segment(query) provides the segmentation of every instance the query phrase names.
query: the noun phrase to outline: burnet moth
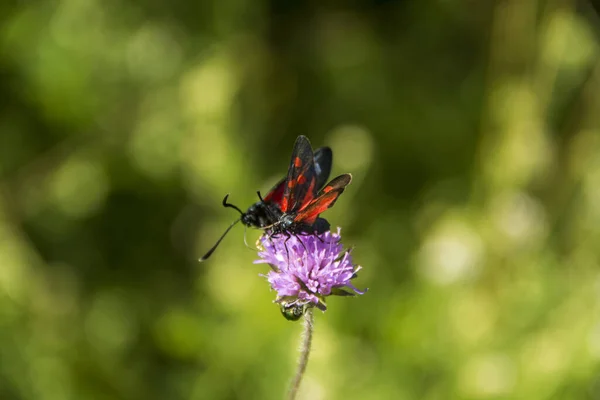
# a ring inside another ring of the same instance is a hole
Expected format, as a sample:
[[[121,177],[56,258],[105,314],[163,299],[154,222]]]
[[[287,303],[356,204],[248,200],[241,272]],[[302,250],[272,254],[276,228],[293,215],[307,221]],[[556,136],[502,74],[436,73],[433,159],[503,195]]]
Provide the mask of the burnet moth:
[[[305,136],[299,136],[296,140],[286,180],[282,199],[280,205],[281,214],[277,220],[269,226],[263,227],[271,236],[282,234],[319,234],[329,230],[329,224],[324,218],[319,218],[320,214],[333,206],[352,179],[351,174],[343,174],[335,178],[328,183],[318,192],[316,172],[312,150],[310,143]]]
[[[199,261],[203,261],[209,258],[232,227],[241,221],[245,226],[268,230],[273,234],[283,232],[287,229],[297,231],[300,227],[307,228],[311,225],[315,225],[321,232],[329,229],[326,220],[318,219],[318,223],[300,225],[290,219],[292,214],[284,213],[284,209],[290,212],[294,209],[289,207],[292,201],[303,198],[306,203],[315,198],[318,189],[324,186],[330,174],[332,163],[332,150],[328,147],[320,147],[313,153],[310,143],[305,136],[300,136],[296,141],[287,177],[282,178],[268,193],[264,198],[257,192],[259,201],[250,206],[246,212],[242,212],[238,207],[227,202],[229,194],[222,201],[223,206],[233,208],[239,212],[241,216],[229,226],[215,244]],[[308,186],[306,180],[310,180]],[[298,163],[303,163],[304,167]]]

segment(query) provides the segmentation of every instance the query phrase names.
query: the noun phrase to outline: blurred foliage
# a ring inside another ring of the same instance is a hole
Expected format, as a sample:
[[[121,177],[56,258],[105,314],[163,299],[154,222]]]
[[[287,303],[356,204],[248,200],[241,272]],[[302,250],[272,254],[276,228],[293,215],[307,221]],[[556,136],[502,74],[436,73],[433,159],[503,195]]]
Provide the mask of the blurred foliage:
[[[0,399],[280,399],[293,372],[301,326],[283,320],[251,251],[244,247],[242,227],[233,230],[208,263],[196,262],[237,215],[219,205],[224,194],[243,208],[285,172],[295,136],[307,134],[315,147],[328,144],[334,151],[334,174],[351,171],[356,179],[334,208],[325,214],[333,226],[342,226],[345,243],[357,245],[353,256],[364,268],[356,284],[371,290],[360,298],[331,299],[327,314],[316,314],[316,342],[301,393],[307,399],[600,399],[600,108],[599,19],[590,2],[565,0],[458,1],[454,0],[316,2],[280,1],[231,2],[58,0],[2,2],[0,9]],[[248,243],[253,243],[259,232],[248,231]]]

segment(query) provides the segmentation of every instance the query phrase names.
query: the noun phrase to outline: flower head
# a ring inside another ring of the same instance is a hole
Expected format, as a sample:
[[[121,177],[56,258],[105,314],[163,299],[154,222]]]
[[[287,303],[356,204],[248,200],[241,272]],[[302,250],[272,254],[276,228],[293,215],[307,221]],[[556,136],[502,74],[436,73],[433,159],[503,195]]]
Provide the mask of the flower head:
[[[276,302],[280,303],[282,312],[286,318],[295,320],[301,317],[307,307],[316,307],[325,312],[325,298],[330,295],[338,295],[351,296],[365,293],[352,285],[351,281],[362,267],[353,264],[350,250],[344,250],[341,243],[340,228],[337,233],[327,232],[317,235],[292,235],[288,237],[283,235],[273,236],[263,235],[259,240],[263,250],[258,253],[260,259],[254,263],[268,263],[272,269],[266,276],[271,286],[278,294]]]

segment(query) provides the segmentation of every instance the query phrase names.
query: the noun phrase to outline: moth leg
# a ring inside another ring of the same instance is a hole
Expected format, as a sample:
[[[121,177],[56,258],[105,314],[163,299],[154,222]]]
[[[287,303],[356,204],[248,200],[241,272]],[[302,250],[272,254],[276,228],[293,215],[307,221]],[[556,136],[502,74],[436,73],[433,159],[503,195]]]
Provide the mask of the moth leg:
[[[304,242],[300,237],[301,236],[309,236],[310,234],[310,233],[303,231],[299,231],[301,232],[294,232],[293,234],[298,240],[301,244],[305,251],[306,252],[308,253],[308,250]]]
[[[284,246],[286,251],[287,259],[288,265],[289,263],[289,251],[287,246],[287,242],[290,240],[291,236],[292,235],[288,232],[286,231],[282,232],[285,234],[287,238],[286,239],[284,242]]]

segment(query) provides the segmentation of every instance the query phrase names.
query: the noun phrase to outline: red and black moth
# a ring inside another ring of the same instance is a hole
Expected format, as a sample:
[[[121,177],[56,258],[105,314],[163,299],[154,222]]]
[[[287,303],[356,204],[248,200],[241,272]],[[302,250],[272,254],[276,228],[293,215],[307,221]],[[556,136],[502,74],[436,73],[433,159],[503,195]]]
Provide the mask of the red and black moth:
[[[319,148],[313,153],[310,143],[305,136],[299,136],[295,143],[287,176],[277,183],[263,199],[258,192],[259,201],[254,204],[244,213],[236,206],[227,202],[228,195],[223,199],[222,206],[235,208],[242,216],[230,225],[215,244],[199,261],[203,261],[209,258],[229,231],[236,223],[241,221],[244,225],[265,230],[269,235],[306,233],[320,233],[330,229],[327,221],[318,217],[320,213],[331,207],[352,179],[350,174],[341,175],[325,185],[331,171],[332,159],[332,152],[330,148],[324,147]]]
[[[338,198],[343,192],[352,179],[351,174],[343,174],[335,178],[318,191],[311,145],[306,136],[299,136],[296,140],[287,176],[282,200],[280,204],[281,215],[272,225],[264,227],[270,236],[281,234],[318,234],[329,230],[329,223],[319,215],[334,205]]]

